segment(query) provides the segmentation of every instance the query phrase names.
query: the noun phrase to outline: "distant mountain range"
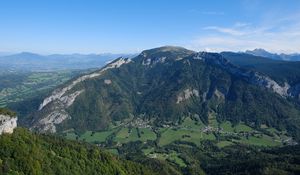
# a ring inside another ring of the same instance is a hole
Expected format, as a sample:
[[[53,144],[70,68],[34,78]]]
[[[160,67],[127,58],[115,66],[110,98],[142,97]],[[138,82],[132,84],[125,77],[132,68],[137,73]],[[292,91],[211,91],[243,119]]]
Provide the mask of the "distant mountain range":
[[[137,54],[112,54],[108,53],[100,54],[60,54],[42,55],[28,52],[24,52],[16,54],[12,54],[4,52],[0,52],[0,67],[2,71],[10,70],[43,71],[48,71],[70,69],[80,69],[99,68],[103,66],[110,61],[115,59],[119,57],[133,57]],[[277,54],[269,52],[263,49],[256,49],[252,50],[248,50],[243,53],[250,54],[256,56],[264,57],[277,60],[292,61],[300,61],[300,54]]]
[[[37,54],[28,52],[22,52],[22,53],[10,55],[0,56],[0,68],[5,70],[10,69],[37,71],[43,71],[47,70],[49,71],[53,70],[72,69],[79,69],[98,68],[102,66],[109,61],[122,56],[130,57],[133,55],[127,54],[86,54],[88,55],[82,54],[72,54],[66,55],[62,54],[42,55]]]
[[[278,54],[269,52],[263,49],[262,49],[258,48],[260,49],[249,50],[245,51],[245,53],[257,56],[265,57],[277,60],[294,61],[300,61],[300,54],[294,53],[296,54],[282,54],[284,53]]]

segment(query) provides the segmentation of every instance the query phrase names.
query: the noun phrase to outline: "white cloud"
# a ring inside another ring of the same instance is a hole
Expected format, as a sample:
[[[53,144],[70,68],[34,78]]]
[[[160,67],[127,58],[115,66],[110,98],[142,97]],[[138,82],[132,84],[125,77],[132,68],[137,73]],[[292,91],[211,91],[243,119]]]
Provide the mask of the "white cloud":
[[[246,34],[242,31],[237,30],[233,28],[229,28],[214,26],[209,26],[202,29],[207,30],[215,30],[215,31],[227,34],[234,35],[242,35]]]
[[[206,50],[217,51],[217,52],[226,50],[235,51],[243,51],[249,49],[259,48],[263,48],[276,53],[284,52],[285,53],[300,52],[300,18],[296,18],[297,14],[293,14],[295,15],[286,16],[270,22],[264,22],[264,24],[258,25],[254,25],[250,23],[240,22],[235,23],[228,27],[218,26],[209,26],[202,28],[207,32],[204,34],[199,36],[192,41],[187,47],[191,49],[198,50]]]
[[[238,28],[243,27],[249,26],[252,24],[250,23],[241,22],[237,22],[233,25]]]

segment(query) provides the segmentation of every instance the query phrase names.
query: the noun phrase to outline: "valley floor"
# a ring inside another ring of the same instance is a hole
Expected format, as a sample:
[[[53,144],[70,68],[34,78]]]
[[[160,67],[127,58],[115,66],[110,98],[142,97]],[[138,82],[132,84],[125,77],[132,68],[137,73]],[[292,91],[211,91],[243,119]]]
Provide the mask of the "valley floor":
[[[64,136],[69,139],[74,140],[79,140],[97,144],[98,146],[107,148],[114,154],[119,154],[121,148],[132,143],[138,143],[141,145],[140,150],[144,155],[150,158],[155,158],[161,160],[166,160],[174,163],[181,167],[186,167],[186,162],[180,152],[171,149],[161,152],[162,148],[166,148],[173,144],[188,147],[202,147],[203,142],[210,141],[220,148],[237,145],[249,145],[263,147],[276,147],[285,145],[298,144],[289,137],[285,131],[281,131],[262,125],[259,130],[242,123],[234,126],[230,121],[219,123],[213,115],[209,119],[208,125],[206,125],[200,121],[196,121],[187,116],[182,123],[176,126],[168,125],[166,124],[160,127],[151,127],[151,121],[145,121],[141,119],[131,119],[124,122],[117,122],[111,125],[108,130],[96,132],[92,131],[87,131],[82,134],[77,134],[71,130],[65,132]]]

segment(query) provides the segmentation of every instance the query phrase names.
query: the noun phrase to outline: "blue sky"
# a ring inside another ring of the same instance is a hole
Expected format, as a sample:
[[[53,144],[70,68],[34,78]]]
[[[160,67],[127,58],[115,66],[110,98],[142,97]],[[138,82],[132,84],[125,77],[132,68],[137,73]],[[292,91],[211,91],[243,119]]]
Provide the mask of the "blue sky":
[[[300,0],[211,0],[207,1],[195,0],[88,0],[0,0],[0,52],[16,52],[25,51],[41,53],[101,53],[105,52],[116,53],[135,53],[145,49],[166,45],[176,45],[195,50],[220,51],[224,50],[241,51],[248,49],[263,48],[275,52],[300,52]]]

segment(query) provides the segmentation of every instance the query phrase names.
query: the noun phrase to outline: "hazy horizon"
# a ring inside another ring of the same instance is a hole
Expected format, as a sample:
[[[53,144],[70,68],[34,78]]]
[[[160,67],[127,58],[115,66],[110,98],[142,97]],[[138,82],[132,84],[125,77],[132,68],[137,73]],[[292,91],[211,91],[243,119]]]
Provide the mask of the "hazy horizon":
[[[140,53],[145,50],[167,46],[171,46],[169,45],[163,45],[165,46],[160,46],[151,48],[147,48],[133,53],[122,53],[114,52],[116,53],[108,52],[98,52],[82,53],[78,52],[62,53],[48,53],[32,52],[26,51],[14,52],[10,52],[0,51],[0,57],[3,56],[7,56],[21,54],[26,53],[31,54],[35,54],[43,56],[60,55],[135,55]],[[194,51],[200,52],[204,51],[205,52],[216,52],[214,53],[228,52],[243,53],[247,51],[252,51],[257,49],[261,49],[266,51],[272,54],[279,54],[277,55],[284,54],[291,55],[298,54],[296,55],[300,54],[300,52],[292,52],[288,53],[284,52],[275,52],[267,50],[263,48],[258,48],[242,50],[236,50],[238,51],[230,50],[221,50],[217,51],[211,50],[197,50],[186,48],[187,49]],[[173,45],[170,47],[181,47],[185,48],[186,47]]]

